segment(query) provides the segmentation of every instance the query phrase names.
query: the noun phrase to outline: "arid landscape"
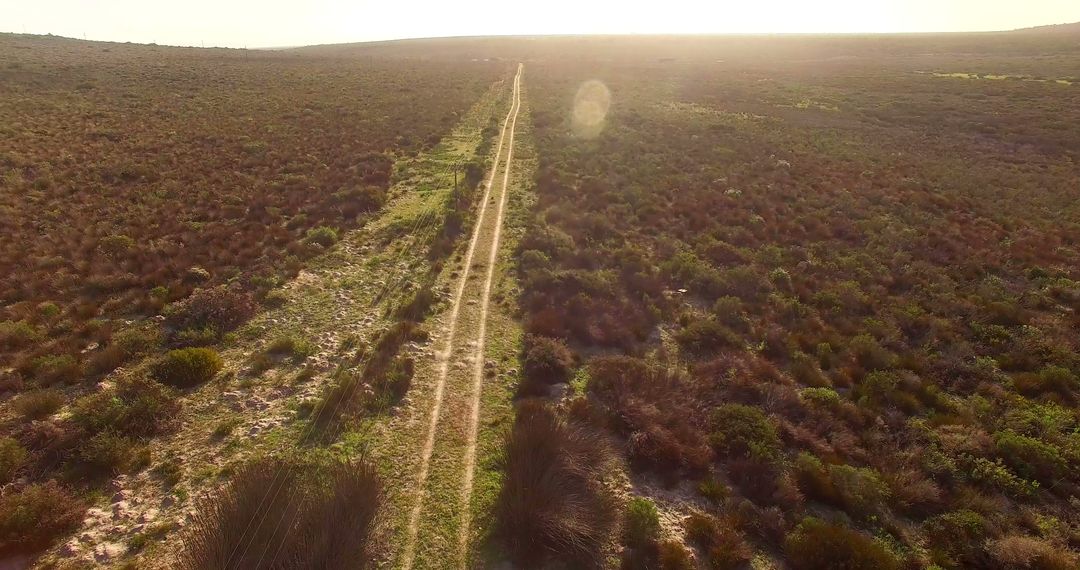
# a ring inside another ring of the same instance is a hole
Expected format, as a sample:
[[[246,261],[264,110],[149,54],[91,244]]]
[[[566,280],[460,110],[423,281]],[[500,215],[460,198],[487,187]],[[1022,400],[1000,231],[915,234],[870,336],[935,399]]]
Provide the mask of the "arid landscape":
[[[268,50],[176,47],[0,33],[0,568],[247,569],[338,568],[899,569],[1076,569],[1080,563],[1080,26],[1065,25],[996,33],[861,35],[595,36],[470,37],[359,43]]]

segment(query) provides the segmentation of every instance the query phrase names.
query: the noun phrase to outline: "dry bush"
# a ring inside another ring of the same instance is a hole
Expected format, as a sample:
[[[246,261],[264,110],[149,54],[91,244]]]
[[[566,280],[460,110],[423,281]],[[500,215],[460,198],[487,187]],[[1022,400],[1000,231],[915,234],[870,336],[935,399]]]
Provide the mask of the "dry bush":
[[[277,533],[279,521],[296,521],[300,503],[294,494],[303,480],[296,464],[265,459],[252,462],[239,470],[216,496],[208,496],[201,500],[195,508],[195,514],[183,537],[184,553],[179,567],[189,570],[225,570],[229,568],[260,568],[258,561],[266,556],[266,552],[279,544],[273,539]]]
[[[40,420],[56,412],[65,403],[65,397],[61,391],[54,389],[38,389],[25,392],[16,397],[12,404],[14,409],[26,420]]]
[[[556,417],[552,409],[536,401],[524,401],[519,409],[516,422],[507,442],[506,476],[496,506],[497,532],[515,562],[525,567],[535,567],[550,557],[572,565],[590,567],[599,566],[601,549],[612,538],[617,518],[617,509],[610,491],[599,482],[611,459],[611,452],[602,435],[583,425],[565,422]]]
[[[849,528],[808,517],[802,521],[784,542],[784,552],[791,567],[796,570],[832,570],[838,568],[858,569],[891,570],[899,568],[899,563],[895,556],[869,536]]]
[[[210,331],[213,341],[226,332],[233,330],[253,315],[258,305],[251,294],[235,287],[222,286],[205,289],[196,289],[190,296],[167,307],[165,313],[165,322],[173,331],[173,341],[183,338],[185,331]]]
[[[7,490],[0,498],[0,555],[30,553],[47,546],[60,537],[76,528],[81,522],[87,506],[85,502],[55,481],[32,485],[18,490]]]
[[[590,362],[588,392],[603,404],[616,430],[627,439],[630,458],[639,465],[669,475],[682,470],[699,471],[706,468],[712,456],[706,440],[707,418],[704,405],[687,379],[643,360],[627,357],[598,357]]]
[[[173,427],[181,406],[175,390],[140,375],[132,375],[119,378],[113,387],[85,397],[75,402],[72,411],[72,420],[86,431],[94,433],[106,430],[113,430],[132,437],[145,438],[167,432]]]
[[[549,385],[568,382],[574,361],[573,355],[563,340],[534,335],[528,335],[525,340],[524,355],[522,367],[524,377],[518,388],[517,396],[542,396],[547,394]]]
[[[719,570],[732,570],[743,567],[751,559],[752,551],[742,535],[728,519],[715,517],[701,512],[693,512],[685,522],[688,539],[699,547],[704,554],[704,560],[708,568]]]
[[[221,491],[198,502],[194,518],[183,536],[183,550],[179,568],[193,570],[224,570],[228,568],[263,568],[279,570],[313,568],[337,569],[373,567],[372,545],[374,525],[383,499],[381,484],[373,467],[362,460],[351,463],[335,463],[326,467],[289,461],[261,459],[247,465],[237,472]]]
[[[1038,538],[1016,534],[1010,534],[993,541],[988,545],[987,549],[997,564],[1003,569],[1062,570],[1071,570],[1080,566],[1080,558],[1077,554]]]

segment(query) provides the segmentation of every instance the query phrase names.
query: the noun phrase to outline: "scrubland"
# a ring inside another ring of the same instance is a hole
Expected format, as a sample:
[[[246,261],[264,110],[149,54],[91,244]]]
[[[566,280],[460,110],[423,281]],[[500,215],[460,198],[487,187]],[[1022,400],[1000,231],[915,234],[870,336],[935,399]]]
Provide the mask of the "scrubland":
[[[485,379],[475,520],[483,547],[476,564],[582,568],[1075,568],[1080,562],[1080,273],[1080,48],[1072,32],[912,36],[468,38],[317,47],[271,52],[184,49],[0,36],[0,486],[0,555],[35,554],[64,542],[123,477],[139,475],[191,511],[128,536],[126,557],[101,557],[99,564],[153,565],[160,548],[188,567],[350,567],[396,559],[396,536],[385,532],[409,510],[412,459],[398,457],[406,432],[430,401],[431,317],[446,310],[446,280],[455,277],[512,67],[524,62],[523,162],[512,171],[511,256],[500,257],[491,372]],[[190,442],[189,432],[211,438],[213,453],[236,452],[225,465],[180,464],[160,457],[158,441]],[[217,416],[216,400],[253,395],[259,405]],[[263,415],[288,418],[262,432],[250,426]],[[460,495],[450,476],[431,502]],[[256,440],[293,453],[261,454]]]
[[[181,464],[155,443],[212,423],[212,443],[237,439],[236,428],[259,417],[208,417],[204,384],[230,382],[241,371],[241,390],[256,388],[268,369],[283,368],[301,385],[327,385],[293,412],[327,446],[344,423],[338,416],[360,417],[387,409],[407,390],[413,362],[397,353],[434,300],[424,274],[408,275],[405,287],[393,270],[360,284],[363,299],[381,296],[397,307],[387,331],[362,331],[370,344],[335,330],[343,356],[315,357],[328,351],[322,331],[261,326],[236,335],[253,316],[291,304],[307,305],[280,288],[355,229],[379,217],[396,178],[417,177],[401,169],[423,167],[416,222],[366,234],[372,244],[354,238],[346,248],[397,251],[396,237],[423,243],[410,249],[434,264],[447,255],[467,219],[480,164],[452,154],[437,168],[422,161],[491,87],[506,67],[481,61],[449,64],[375,57],[336,59],[287,51],[206,50],[0,35],[0,338],[0,504],[0,555],[34,556],[82,527],[90,530],[103,505],[122,521],[122,510],[147,498],[133,497],[122,481],[150,480],[167,495],[166,504],[193,502],[215,486],[196,482],[217,471],[230,483],[214,498],[196,504],[202,514],[183,538],[190,567],[222,564],[221,554],[244,557],[237,544],[292,541],[277,556],[299,567],[317,564],[336,566],[363,554],[365,541],[357,537],[357,553],[325,543],[328,533],[248,524],[259,537],[228,535],[243,517],[294,514],[299,518],[334,520],[336,512],[378,509],[381,484],[361,458],[264,458],[254,467]],[[91,533],[89,561],[112,564],[167,536],[181,539],[174,522],[150,519],[129,540]],[[310,485],[268,500],[260,477],[276,468],[275,489],[288,477],[309,480]],[[359,537],[371,529],[371,513],[353,512],[333,528]],[[341,295],[330,309],[345,315]],[[459,170],[459,187],[448,190]]]
[[[567,38],[523,47],[535,60],[527,68],[539,164],[532,224],[519,248],[520,308],[526,333],[519,419],[509,442],[501,518],[511,557],[528,567],[540,560],[562,560],[574,566],[754,568],[1074,568],[1080,543],[1079,322],[1080,183],[1076,44],[1037,35],[992,34],[895,38]],[[610,108],[601,129],[575,129],[575,94],[592,79],[610,90]],[[613,452],[624,462],[629,481],[620,485],[607,458]],[[583,461],[597,469],[581,475]]]

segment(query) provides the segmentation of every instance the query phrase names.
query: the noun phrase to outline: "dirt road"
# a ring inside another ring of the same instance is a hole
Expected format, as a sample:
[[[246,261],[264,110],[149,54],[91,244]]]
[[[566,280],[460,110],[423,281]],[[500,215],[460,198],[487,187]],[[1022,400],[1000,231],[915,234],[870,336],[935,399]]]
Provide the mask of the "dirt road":
[[[436,568],[466,565],[471,533],[470,505],[475,467],[481,396],[485,374],[485,344],[489,305],[501,235],[512,161],[514,137],[520,103],[521,64],[514,79],[510,108],[502,125],[493,166],[485,187],[471,238],[458,274],[450,309],[435,357],[435,386],[417,473],[416,485],[401,557],[401,567],[408,569],[417,566]],[[457,560],[445,560],[450,543]],[[495,184],[501,171],[501,183]]]

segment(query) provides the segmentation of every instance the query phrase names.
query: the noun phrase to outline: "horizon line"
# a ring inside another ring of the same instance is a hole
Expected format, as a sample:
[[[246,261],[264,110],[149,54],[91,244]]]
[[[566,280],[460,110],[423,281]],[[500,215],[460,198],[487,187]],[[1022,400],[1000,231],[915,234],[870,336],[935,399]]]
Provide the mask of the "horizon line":
[[[106,40],[74,37],[50,33],[39,33],[0,31],[0,35],[23,36],[46,38],[55,38],[85,42],[200,49],[261,50],[272,51],[337,46],[348,46],[362,44],[383,44],[395,42],[442,40],[462,40],[496,38],[511,39],[568,38],[579,37],[583,38],[654,37],[853,37],[880,36],[981,35],[1004,34],[1075,25],[1080,26],[1080,22],[1066,22],[1010,29],[988,30],[893,31],[835,32],[636,32],[501,34],[428,36],[406,37],[276,46],[237,47],[214,45],[177,44],[123,40]]]

